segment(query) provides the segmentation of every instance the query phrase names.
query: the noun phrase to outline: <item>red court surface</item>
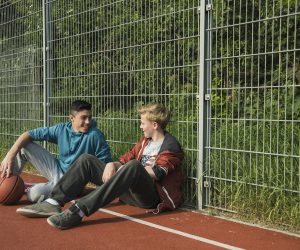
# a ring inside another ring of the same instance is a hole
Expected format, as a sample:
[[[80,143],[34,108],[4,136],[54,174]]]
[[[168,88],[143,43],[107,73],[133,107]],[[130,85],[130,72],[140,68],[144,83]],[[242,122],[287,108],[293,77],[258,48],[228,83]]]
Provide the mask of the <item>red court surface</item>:
[[[0,249],[161,249],[245,249],[300,250],[300,236],[298,237],[225,220],[206,215],[181,210],[172,212],[168,212],[157,215],[147,214],[144,209],[128,206],[115,201],[108,206],[89,217],[84,219],[83,223],[79,226],[68,230],[59,230],[49,226],[44,218],[29,219],[15,213],[16,208],[29,204],[24,196],[18,205],[4,206],[0,205],[0,219],[1,223],[0,240]],[[37,182],[42,180],[40,177],[23,174],[23,178],[29,182]],[[128,217],[122,217],[123,214]]]

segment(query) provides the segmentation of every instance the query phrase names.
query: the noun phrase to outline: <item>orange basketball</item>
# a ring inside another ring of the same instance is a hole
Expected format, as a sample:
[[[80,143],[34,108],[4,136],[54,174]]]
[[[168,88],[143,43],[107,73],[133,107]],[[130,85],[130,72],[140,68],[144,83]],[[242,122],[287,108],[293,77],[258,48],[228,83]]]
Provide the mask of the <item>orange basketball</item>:
[[[20,200],[24,193],[25,188],[24,186],[24,182],[20,176],[14,175],[7,178],[6,177],[2,178],[0,176],[0,203],[4,205],[7,205],[14,204]]]

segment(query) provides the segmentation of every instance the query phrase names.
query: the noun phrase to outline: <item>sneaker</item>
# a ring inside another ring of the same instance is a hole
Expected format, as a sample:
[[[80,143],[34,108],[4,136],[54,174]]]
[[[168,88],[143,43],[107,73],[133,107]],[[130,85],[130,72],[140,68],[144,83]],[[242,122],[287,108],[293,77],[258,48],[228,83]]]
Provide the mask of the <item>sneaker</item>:
[[[62,213],[55,215],[52,216],[47,219],[48,224],[49,224],[54,227],[61,229],[67,229],[71,227],[76,226],[80,224],[82,220],[82,217],[78,214],[80,210],[79,208],[74,205],[73,205],[68,209],[64,210]]]
[[[58,214],[61,212],[61,207],[58,205],[53,205],[45,201],[38,203],[20,208],[19,207],[16,211],[17,213],[30,218],[43,218],[48,217],[53,215]]]

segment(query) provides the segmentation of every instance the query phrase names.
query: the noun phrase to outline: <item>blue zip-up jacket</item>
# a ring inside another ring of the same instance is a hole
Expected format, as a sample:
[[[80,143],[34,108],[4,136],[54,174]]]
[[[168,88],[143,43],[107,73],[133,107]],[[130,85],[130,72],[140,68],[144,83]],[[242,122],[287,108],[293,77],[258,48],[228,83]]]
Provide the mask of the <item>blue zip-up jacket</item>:
[[[74,132],[71,122],[57,124],[57,125],[50,127],[39,128],[28,131],[30,135],[34,141],[47,141],[58,145],[58,163],[64,174],[70,166],[81,154],[86,153],[97,156],[96,157],[100,160],[106,163],[111,162],[112,160],[110,149],[108,143],[107,143],[103,134],[96,126],[96,122],[94,120],[91,127],[86,133]]]

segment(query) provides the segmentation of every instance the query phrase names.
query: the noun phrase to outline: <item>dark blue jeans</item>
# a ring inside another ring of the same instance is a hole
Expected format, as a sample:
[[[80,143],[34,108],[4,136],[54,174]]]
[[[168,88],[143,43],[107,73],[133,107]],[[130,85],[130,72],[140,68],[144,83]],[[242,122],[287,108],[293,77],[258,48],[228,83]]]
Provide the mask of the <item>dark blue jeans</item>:
[[[74,199],[80,195],[88,182],[91,182],[97,185],[96,189],[80,199],[76,202],[82,211],[88,216],[118,197],[127,204],[137,206],[143,208],[155,208],[160,201],[159,195],[156,190],[155,185],[152,179],[138,160],[132,160],[127,163],[121,168],[105,183],[102,182],[102,177],[105,166],[105,163],[99,161],[99,159],[91,155],[85,154],[80,157],[77,160],[57,183],[52,192],[50,197],[59,202],[62,206],[69,201]]]

